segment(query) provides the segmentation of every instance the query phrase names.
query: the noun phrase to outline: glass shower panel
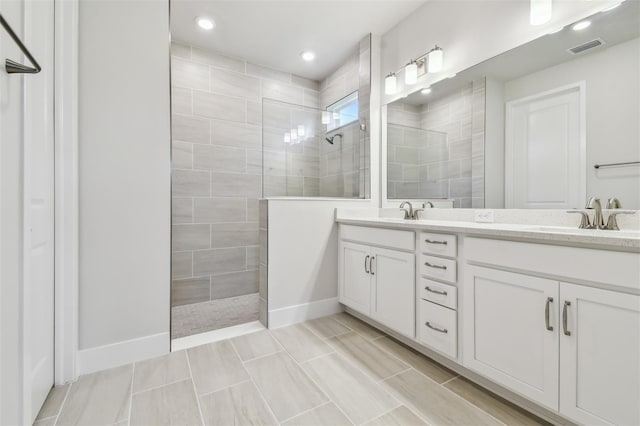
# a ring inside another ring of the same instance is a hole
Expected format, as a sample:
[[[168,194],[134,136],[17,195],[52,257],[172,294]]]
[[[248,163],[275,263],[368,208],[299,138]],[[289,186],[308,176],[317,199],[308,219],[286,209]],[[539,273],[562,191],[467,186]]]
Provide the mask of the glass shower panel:
[[[357,117],[346,117],[354,120],[346,120],[343,112],[339,118],[327,111],[263,98],[262,114],[263,130],[263,197],[318,197],[363,198],[366,163],[364,133],[360,129]],[[336,120],[351,121],[349,125],[339,126],[328,132],[326,128],[336,124]]]

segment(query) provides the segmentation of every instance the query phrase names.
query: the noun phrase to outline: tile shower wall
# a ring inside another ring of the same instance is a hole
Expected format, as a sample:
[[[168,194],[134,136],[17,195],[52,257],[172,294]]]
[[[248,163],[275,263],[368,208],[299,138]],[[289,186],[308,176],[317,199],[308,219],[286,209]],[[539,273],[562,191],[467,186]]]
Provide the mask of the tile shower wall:
[[[318,83],[289,74],[193,47],[173,43],[172,48],[172,208],[173,212],[172,225],[172,306],[181,305],[258,292],[259,272],[259,224],[258,201],[262,194],[262,149],[261,144],[262,98],[271,98],[302,105],[316,106],[318,101]]]
[[[430,103],[418,106],[397,102],[388,107],[388,198],[448,198],[453,200],[454,207],[479,208],[484,207],[484,134],[485,80],[481,79],[469,84],[452,94]]]

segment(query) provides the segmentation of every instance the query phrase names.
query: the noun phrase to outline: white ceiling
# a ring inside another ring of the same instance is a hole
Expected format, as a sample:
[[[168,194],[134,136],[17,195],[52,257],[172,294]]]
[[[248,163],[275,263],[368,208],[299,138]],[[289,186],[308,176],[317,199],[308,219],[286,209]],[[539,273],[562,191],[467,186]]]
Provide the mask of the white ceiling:
[[[230,56],[242,58],[254,63],[285,71],[311,79],[320,80],[339,67],[344,60],[353,52],[361,39],[369,33],[382,35],[423,4],[425,0],[347,0],[343,1],[321,0],[292,0],[284,1],[262,0],[209,1],[195,0],[171,0],[171,28],[173,40],[215,51]],[[211,31],[204,31],[195,24],[196,16],[212,17],[217,26]],[[299,55],[303,50],[313,50],[317,57],[313,62],[304,62]]]

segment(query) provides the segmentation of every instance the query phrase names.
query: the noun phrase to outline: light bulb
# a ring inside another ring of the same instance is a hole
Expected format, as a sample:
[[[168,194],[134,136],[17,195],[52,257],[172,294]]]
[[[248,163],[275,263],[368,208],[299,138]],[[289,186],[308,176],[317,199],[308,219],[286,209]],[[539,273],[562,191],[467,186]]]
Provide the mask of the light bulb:
[[[436,46],[427,54],[428,62],[428,73],[436,73],[441,71],[443,67],[443,51],[440,47]]]
[[[396,77],[394,73],[390,73],[385,79],[385,94],[390,95],[395,94],[395,93],[397,89],[397,81]]]
[[[552,16],[552,0],[530,0],[530,24],[534,26],[542,25],[550,21]]]
[[[311,51],[304,51],[299,55],[301,56],[303,60],[308,61],[306,62],[313,61],[315,58],[315,53]]]
[[[197,18],[196,19],[197,25],[201,28],[205,30],[209,30],[214,29],[215,25],[214,21],[209,18],[203,17],[199,17]]]
[[[582,21],[580,22],[575,24],[572,28],[574,31],[579,31],[585,29],[591,25],[591,22],[589,21]]]
[[[303,125],[298,125],[297,128],[297,132],[298,136],[303,137],[305,134],[305,129]]]
[[[297,131],[297,129],[293,128],[295,129],[291,129],[290,133],[290,137],[292,141],[293,141],[297,140],[298,136]]]
[[[322,124],[329,124],[330,120],[330,117],[329,112],[323,111],[322,114]]]
[[[290,143],[291,141],[291,134],[288,132],[284,134],[284,142],[286,143]]]
[[[418,71],[418,67],[416,62],[412,60],[411,62],[406,65],[404,70],[405,72],[405,84],[410,85],[416,84],[417,83]]]

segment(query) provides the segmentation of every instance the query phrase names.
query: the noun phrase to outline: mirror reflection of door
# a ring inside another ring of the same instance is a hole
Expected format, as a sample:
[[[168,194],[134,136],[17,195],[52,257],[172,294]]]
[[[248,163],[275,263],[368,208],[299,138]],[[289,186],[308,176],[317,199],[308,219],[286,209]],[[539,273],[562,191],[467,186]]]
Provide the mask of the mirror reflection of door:
[[[584,96],[584,81],[576,84],[508,102],[506,106],[506,123],[505,203],[506,208],[568,209],[581,207],[586,197],[585,171]]]

